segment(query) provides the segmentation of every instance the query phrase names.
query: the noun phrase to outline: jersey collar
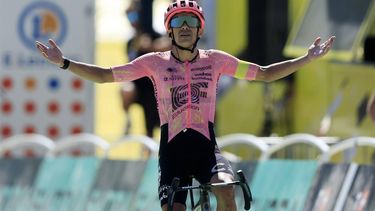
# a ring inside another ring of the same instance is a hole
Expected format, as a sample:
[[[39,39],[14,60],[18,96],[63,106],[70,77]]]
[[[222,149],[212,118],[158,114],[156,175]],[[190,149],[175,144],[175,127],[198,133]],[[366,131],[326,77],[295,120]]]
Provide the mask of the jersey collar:
[[[198,53],[196,54],[194,58],[188,61],[189,63],[193,63],[196,62],[196,61],[198,58],[200,54],[200,50],[198,48]],[[178,57],[174,55],[172,51],[170,51],[171,56],[179,63],[184,63],[184,61],[181,61]]]

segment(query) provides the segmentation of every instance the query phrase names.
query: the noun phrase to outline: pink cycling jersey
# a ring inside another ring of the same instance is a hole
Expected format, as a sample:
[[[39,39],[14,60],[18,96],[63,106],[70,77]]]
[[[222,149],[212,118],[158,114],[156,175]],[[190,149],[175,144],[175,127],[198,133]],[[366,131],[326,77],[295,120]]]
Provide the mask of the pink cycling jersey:
[[[181,62],[172,55],[171,51],[150,53],[142,56],[127,64],[111,68],[116,82],[131,81],[143,77],[149,77],[153,83],[158,106],[161,125],[168,124],[168,141],[170,141],[173,137],[186,128],[194,129],[210,139],[208,124],[210,122],[214,123],[215,112],[217,84],[221,74],[229,75],[241,79],[254,80],[258,69],[257,65],[237,59],[237,58],[219,50],[199,50],[198,56],[190,62]]]

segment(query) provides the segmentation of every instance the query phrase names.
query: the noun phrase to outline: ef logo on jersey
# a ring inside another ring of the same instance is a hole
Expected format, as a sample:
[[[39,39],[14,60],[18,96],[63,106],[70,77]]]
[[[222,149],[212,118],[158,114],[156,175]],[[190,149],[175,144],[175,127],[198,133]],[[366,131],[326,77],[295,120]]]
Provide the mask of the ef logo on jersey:
[[[188,85],[186,84],[184,85],[171,88],[173,110],[175,110],[188,103]],[[207,89],[208,87],[208,83],[206,82],[202,82],[198,83],[195,83],[191,84],[191,99],[192,103],[197,104],[199,104],[201,96],[203,98],[207,98],[207,93],[206,91],[202,91],[202,89]]]
[[[21,13],[18,22],[18,33],[21,40],[23,44],[27,47],[32,50],[37,49],[34,47],[36,39],[37,40],[44,42],[50,38],[55,40],[59,45],[63,42],[66,36],[67,30],[67,25],[66,16],[61,8],[53,2],[38,1],[28,4]]]

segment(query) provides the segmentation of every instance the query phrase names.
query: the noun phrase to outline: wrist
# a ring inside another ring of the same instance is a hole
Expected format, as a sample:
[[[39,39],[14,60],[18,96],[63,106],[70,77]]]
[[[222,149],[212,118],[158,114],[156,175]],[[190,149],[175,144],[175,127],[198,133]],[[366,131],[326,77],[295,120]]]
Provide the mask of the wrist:
[[[313,61],[313,58],[311,57],[310,56],[307,52],[305,55],[306,56],[304,56],[306,61],[309,62]]]
[[[70,64],[70,60],[64,57],[63,58],[63,59],[59,66],[61,69],[68,69]]]

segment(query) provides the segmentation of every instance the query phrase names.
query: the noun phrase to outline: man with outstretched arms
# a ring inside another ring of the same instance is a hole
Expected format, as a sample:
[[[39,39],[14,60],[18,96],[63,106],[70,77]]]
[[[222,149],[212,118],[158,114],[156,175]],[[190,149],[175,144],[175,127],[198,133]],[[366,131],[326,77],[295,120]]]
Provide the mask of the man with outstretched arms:
[[[335,38],[333,36],[320,45],[321,39],[317,38],[309,48],[306,54],[298,58],[264,66],[240,60],[222,51],[216,50],[202,50],[196,48],[197,42],[202,35],[205,24],[203,10],[195,1],[187,0],[177,0],[169,5],[165,13],[164,24],[172,43],[172,50],[164,52],[155,52],[144,55],[126,64],[109,68],[106,68],[67,59],[53,40],[49,40],[49,46],[37,41],[36,46],[44,57],[50,62],[84,78],[98,83],[131,81],[146,76],[150,78],[153,83],[158,106],[161,128],[161,136],[159,154],[159,195],[163,211],[167,211],[167,188],[174,177],[180,178],[182,186],[190,184],[192,175],[201,183],[216,182],[228,182],[233,181],[233,171],[228,161],[221,155],[216,142],[213,128],[215,109],[217,83],[222,73],[236,78],[269,82],[282,78],[294,72],[306,64],[324,55],[330,50]],[[214,188],[213,192],[217,199],[218,211],[236,210],[233,188]],[[185,203],[188,192],[177,192],[175,198],[174,211],[185,210]]]

